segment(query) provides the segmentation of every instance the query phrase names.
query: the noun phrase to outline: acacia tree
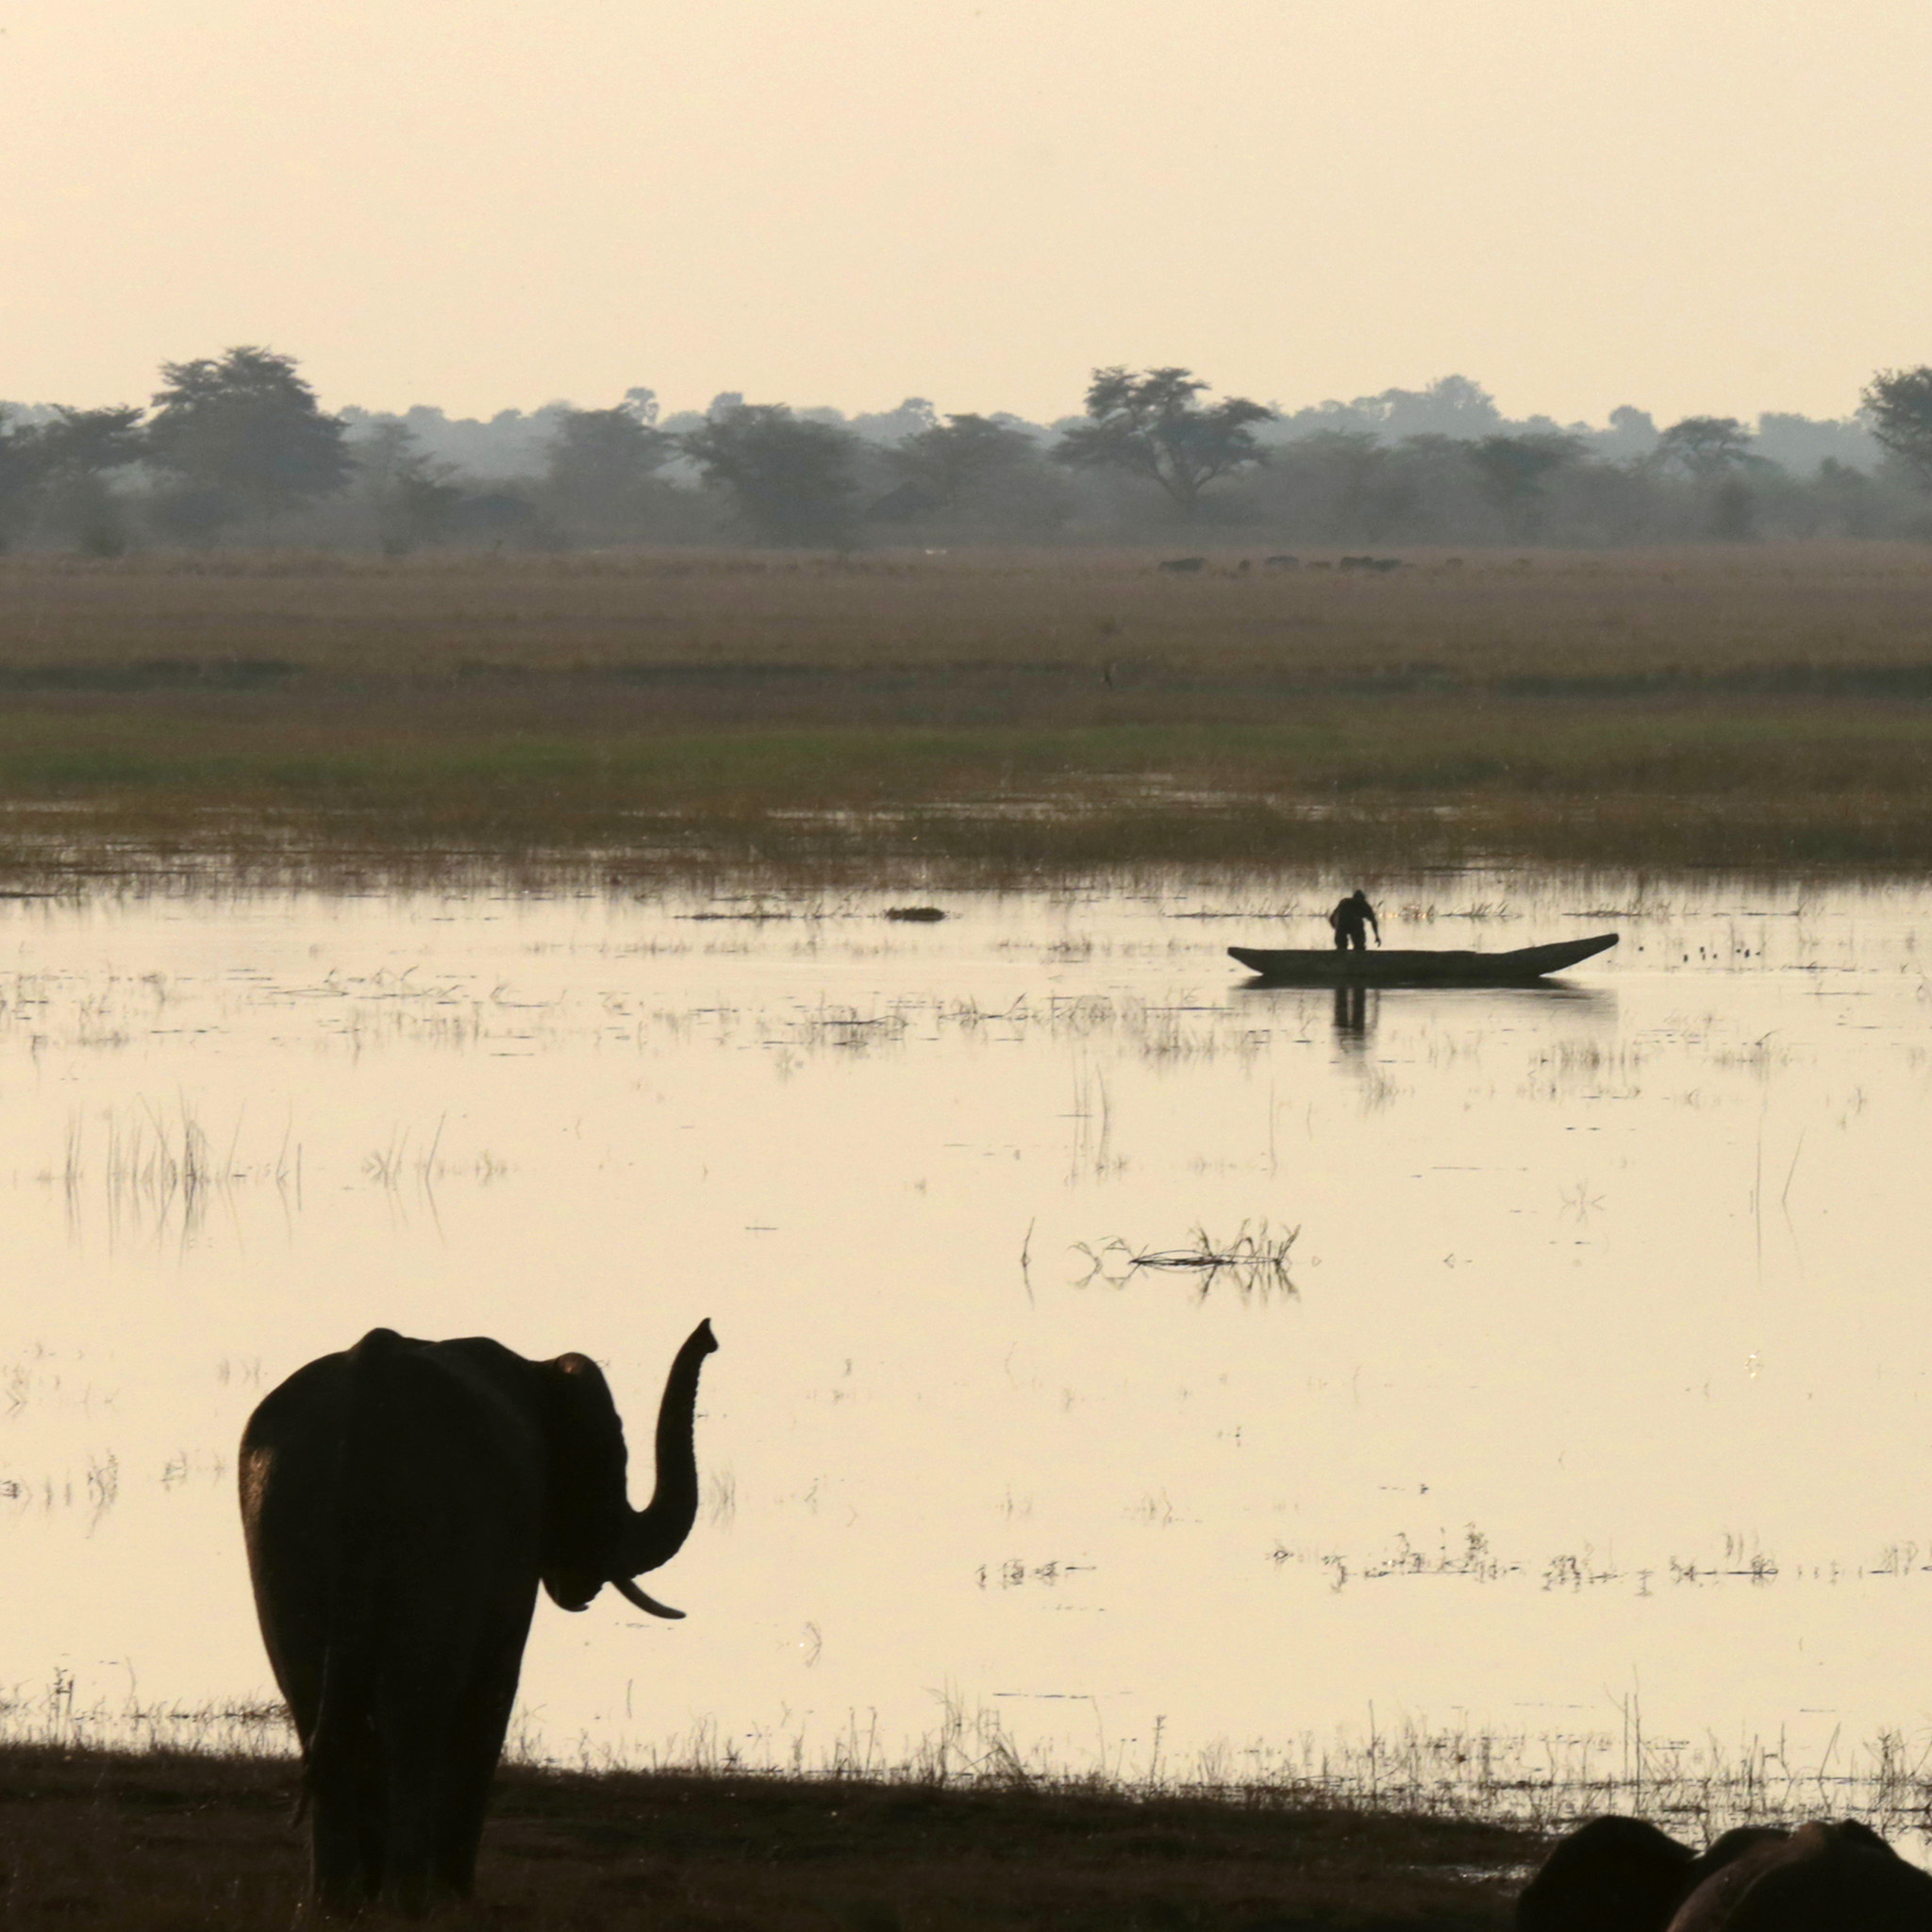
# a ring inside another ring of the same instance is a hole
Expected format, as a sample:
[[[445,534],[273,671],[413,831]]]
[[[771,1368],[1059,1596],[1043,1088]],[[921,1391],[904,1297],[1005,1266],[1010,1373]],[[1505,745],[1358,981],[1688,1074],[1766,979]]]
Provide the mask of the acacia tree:
[[[998,484],[1015,472],[1038,462],[1039,453],[1034,439],[1025,432],[975,413],[950,414],[945,421],[902,440],[887,455],[888,465],[907,483],[928,494],[940,508],[957,511],[963,498]]]
[[[546,450],[546,488],[558,513],[571,526],[602,541],[633,534],[643,514],[652,476],[677,452],[677,440],[653,426],[632,405],[604,409],[572,409],[562,416]]]
[[[1483,438],[1466,449],[1466,460],[1475,472],[1484,493],[1503,514],[1513,536],[1526,541],[1539,533],[1546,506],[1544,484],[1553,474],[1577,461],[1585,447],[1575,436],[1543,433]]]
[[[41,475],[37,433],[32,425],[16,426],[9,411],[0,407],[0,550],[5,550],[31,519],[35,491]]]
[[[401,420],[381,421],[348,446],[359,478],[358,489],[374,514],[377,543],[386,556],[402,556],[446,535],[464,495],[452,466],[427,456],[414,432]]]
[[[1204,487],[1234,469],[1265,460],[1249,425],[1274,418],[1273,409],[1245,398],[1231,397],[1208,407],[1196,400],[1210,387],[1183,367],[1163,367],[1138,374],[1116,365],[1095,370],[1084,403],[1089,421],[1069,430],[1051,453],[1055,460],[1075,468],[1122,471],[1156,483],[1185,514],[1196,513]]]
[[[162,365],[163,387],[154,397],[155,411],[144,433],[146,460],[175,483],[171,519],[178,527],[208,533],[248,515],[264,522],[341,489],[354,472],[353,458],[343,445],[346,425],[341,418],[322,412],[311,387],[297,375],[295,359],[261,347],[238,345],[218,358]]]
[[[1683,419],[1663,431],[1649,460],[1659,469],[1676,468],[1703,482],[1759,462],[1750,452],[1751,436],[1738,418],[1695,416]]]
[[[1875,374],[1861,394],[1861,402],[1875,439],[1925,486],[1932,487],[1932,365],[1907,370],[1882,371]]]
[[[58,405],[51,420],[10,428],[0,410],[0,546],[30,526],[55,538],[73,541],[91,555],[117,555],[126,547],[125,513],[106,480],[110,473],[132,465],[141,458],[140,409],[128,408],[78,408]]]
[[[685,453],[700,469],[708,484],[724,491],[757,540],[776,544],[844,547],[852,541],[854,501],[858,492],[854,438],[833,425],[796,418],[785,405],[751,406],[736,403],[716,410],[703,426],[678,439]]]
[[[1690,479],[1700,498],[1706,535],[1731,541],[1745,541],[1757,535],[1759,504],[1747,472],[1768,473],[1774,466],[1751,451],[1752,437],[1737,418],[1699,416],[1683,419],[1664,431],[1646,464],[1657,471],[1678,470]]]
[[[42,528],[94,556],[119,556],[127,546],[126,512],[107,480],[113,472],[126,469],[142,458],[141,410],[133,408],[75,408],[58,405],[54,421],[41,425],[36,438]]]

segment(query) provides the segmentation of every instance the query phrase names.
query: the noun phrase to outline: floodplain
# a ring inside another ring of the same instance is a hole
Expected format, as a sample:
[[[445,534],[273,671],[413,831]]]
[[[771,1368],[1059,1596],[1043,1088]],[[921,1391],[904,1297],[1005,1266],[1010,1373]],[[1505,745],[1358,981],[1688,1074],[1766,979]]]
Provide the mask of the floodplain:
[[[8,813],[6,868],[30,885],[75,862],[150,875],[215,863],[286,881],[309,873],[429,882],[473,866],[640,878],[767,867],[865,881],[947,867],[958,880],[994,883],[1097,865],[1417,864],[1468,859],[1775,869],[1920,867],[1932,856],[1932,554],[1921,545],[1841,542],[1642,552],[1404,557],[1392,571],[1341,570],[1339,557],[1213,551],[1197,573],[1164,573],[1154,552],[861,553],[846,558],[681,552],[363,559],[280,555],[0,559],[0,793]]]
[[[1855,1812],[1909,1839],[1932,1804],[1932,1728],[1912,1673],[1932,1565],[1916,1452],[1932,1365],[1916,1316],[1932,934],[1932,558],[1900,546],[1630,557],[1421,558],[1373,575],[1216,553],[1194,574],[1138,556],[1,561],[0,1202],[16,1286],[0,1307],[0,1549],[12,1588],[0,1681],[0,1923],[258,1923],[298,1881],[287,1748],[254,1627],[232,1503],[234,1439],[267,1386],[375,1324],[598,1356],[640,1441],[666,1349],[701,1315],[720,1333],[699,1428],[704,1512],[662,1588],[691,1622],[539,1615],[491,1873],[506,1924],[577,1923],[647,1897],[654,1924],[855,1924],[1071,1923],[1075,1897],[1120,1924],[1496,1924],[1540,1834],[1602,1809],[1641,1810],[1692,1839],[1737,1821]],[[1224,946],[1320,944],[1322,909],[1366,873],[1391,944],[1500,947],[1617,929],[1619,949],[1545,990],[1334,994],[1250,987]],[[547,1872],[595,1853],[591,1892],[548,1921]],[[984,1832],[1053,1850],[1021,1881],[973,1843]],[[189,1890],[211,1842],[241,1862],[233,1898]],[[143,1901],[90,1874],[155,1870],[179,1890]]]
[[[8,904],[0,1170],[15,1281],[1,1339],[0,1525],[13,1574],[60,1581],[13,1600],[7,1637],[11,1737],[38,1746],[284,1748],[248,1600],[232,1503],[233,1442],[248,1408],[283,1373],[383,1322],[418,1334],[491,1333],[532,1355],[593,1348],[637,1428],[673,1341],[704,1314],[720,1335],[699,1426],[704,1513],[662,1587],[691,1621],[654,1626],[616,1605],[537,1622],[517,1748],[535,1766],[903,1781],[941,1755],[956,1781],[1240,1794],[1538,1829],[1598,1808],[1644,1808],[1692,1834],[1743,1818],[1852,1809],[1907,1829],[1926,1804],[1924,1703],[1910,1672],[1932,1575],[1915,1434],[1932,1376],[1913,1264],[1932,1231],[1905,1146],[1924,1113],[1931,903],[1922,887],[1461,871],[1383,882],[1390,941],[1499,946],[1581,930],[1621,930],[1617,951],[1546,990],[1335,994],[1251,987],[1223,947],[1316,929],[1337,875],[1224,885],[1143,874],[1025,894],[935,889],[926,921],[884,895],[675,892],[166,893]]]

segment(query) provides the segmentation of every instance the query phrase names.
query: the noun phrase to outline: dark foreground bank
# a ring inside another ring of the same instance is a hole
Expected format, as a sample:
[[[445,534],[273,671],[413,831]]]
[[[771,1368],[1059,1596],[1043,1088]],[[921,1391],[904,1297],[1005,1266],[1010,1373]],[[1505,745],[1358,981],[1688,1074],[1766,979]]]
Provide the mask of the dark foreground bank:
[[[1324,1807],[1280,1793],[1144,1797],[1060,1787],[958,1788],[926,1783],[661,1774],[561,1774],[511,1770],[500,1777],[473,1906],[459,1923],[536,1928],[849,1928],[849,1932],[961,1927],[1147,1928],[1504,1927],[1520,1876],[1543,1847],[1531,1836],[1491,1825]],[[290,1821],[295,1774],[286,1761],[0,1747],[0,1927],[86,1926],[108,1932],[257,1932],[295,1919],[304,1884],[305,1835]]]

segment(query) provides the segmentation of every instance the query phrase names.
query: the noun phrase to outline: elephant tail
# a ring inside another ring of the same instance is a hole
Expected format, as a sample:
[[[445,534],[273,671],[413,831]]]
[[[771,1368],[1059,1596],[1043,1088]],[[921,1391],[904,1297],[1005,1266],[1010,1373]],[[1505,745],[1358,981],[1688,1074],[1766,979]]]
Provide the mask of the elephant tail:
[[[299,1809],[306,1810],[318,1790],[356,1782],[358,1765],[368,1763],[373,1736],[379,1628],[378,1569],[390,1456],[387,1439],[400,1395],[401,1364],[408,1345],[392,1330],[375,1328],[344,1356],[347,1389],[342,1407],[329,1545],[332,1560],[316,1719],[308,1745]]]

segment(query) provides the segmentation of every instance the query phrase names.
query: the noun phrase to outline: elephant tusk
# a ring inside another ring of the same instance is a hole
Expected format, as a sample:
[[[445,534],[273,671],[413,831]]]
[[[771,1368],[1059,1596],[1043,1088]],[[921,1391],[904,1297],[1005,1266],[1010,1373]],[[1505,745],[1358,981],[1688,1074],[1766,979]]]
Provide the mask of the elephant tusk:
[[[625,1599],[639,1608],[658,1617],[672,1620],[682,1620],[687,1613],[657,1602],[637,1587],[634,1582],[626,1578],[612,1578],[612,1586]]]

